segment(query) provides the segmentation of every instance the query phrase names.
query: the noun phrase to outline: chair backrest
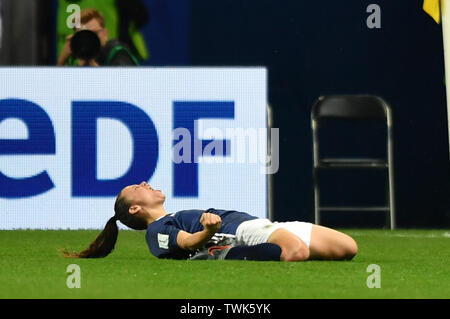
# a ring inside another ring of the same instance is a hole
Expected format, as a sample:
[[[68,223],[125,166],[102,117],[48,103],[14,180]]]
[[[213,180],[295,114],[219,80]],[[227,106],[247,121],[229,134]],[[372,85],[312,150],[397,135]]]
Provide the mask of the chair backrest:
[[[330,118],[353,119],[357,120],[360,119],[386,119],[388,116],[389,108],[386,102],[380,97],[372,95],[334,95],[330,96],[321,96],[313,106],[311,117],[314,119],[323,118]]]

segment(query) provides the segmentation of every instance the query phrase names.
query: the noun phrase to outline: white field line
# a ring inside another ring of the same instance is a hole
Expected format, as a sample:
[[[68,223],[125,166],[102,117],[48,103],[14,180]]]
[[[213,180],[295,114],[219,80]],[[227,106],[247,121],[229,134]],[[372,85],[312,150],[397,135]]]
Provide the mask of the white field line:
[[[450,238],[450,232],[446,232],[437,234],[438,233],[426,234],[409,234],[404,232],[400,233],[396,233],[395,231],[391,232],[375,233],[371,233],[353,232],[349,231],[347,232],[353,236],[370,236],[385,237],[389,237],[410,238]]]

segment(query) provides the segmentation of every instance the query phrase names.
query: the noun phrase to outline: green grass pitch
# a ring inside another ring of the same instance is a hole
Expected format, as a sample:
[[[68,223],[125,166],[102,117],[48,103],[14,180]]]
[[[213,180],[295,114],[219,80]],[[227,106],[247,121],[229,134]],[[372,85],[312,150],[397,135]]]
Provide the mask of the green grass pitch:
[[[108,257],[101,259],[68,259],[59,256],[58,249],[63,248],[74,250],[84,250],[100,231],[36,231],[28,230],[0,231],[0,298],[125,298],[176,299],[180,298],[233,299],[247,298],[258,299],[339,298],[450,298],[450,230],[362,230],[352,229],[343,231],[354,237],[359,246],[359,254],[351,261],[310,261],[294,263],[238,261],[190,261],[158,260],[150,254],[146,245],[143,232],[121,230],[115,250]],[[69,264],[77,264],[80,268],[80,288],[68,288],[66,282],[69,275],[66,271]],[[375,273],[366,271],[371,263],[380,266],[379,278],[380,288],[367,288],[367,278]]]

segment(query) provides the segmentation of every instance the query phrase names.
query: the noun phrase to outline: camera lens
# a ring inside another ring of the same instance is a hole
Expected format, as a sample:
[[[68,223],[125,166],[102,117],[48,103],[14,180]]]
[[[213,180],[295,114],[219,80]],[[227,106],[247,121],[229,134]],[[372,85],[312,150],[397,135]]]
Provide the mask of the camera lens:
[[[101,44],[97,34],[91,31],[87,30],[82,30],[75,33],[75,34],[71,40],[71,45],[72,55],[76,58],[87,60],[90,60],[97,57],[100,51]]]

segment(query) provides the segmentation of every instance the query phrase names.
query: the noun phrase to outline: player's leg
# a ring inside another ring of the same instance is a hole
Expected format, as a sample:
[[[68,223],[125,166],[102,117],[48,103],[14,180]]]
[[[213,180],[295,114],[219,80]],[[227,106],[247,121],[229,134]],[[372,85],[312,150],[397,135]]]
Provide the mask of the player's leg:
[[[313,225],[311,231],[311,239],[309,248],[310,254],[310,259],[344,260],[350,260],[357,254],[358,248],[357,244],[353,238],[341,232],[319,225]]]
[[[246,245],[234,246],[229,245],[221,246],[212,246],[201,250],[189,258],[191,260],[241,260],[264,261],[280,261],[281,252],[281,248],[275,244],[267,243],[262,243],[251,246],[244,246]]]
[[[224,258],[228,260],[242,260],[265,261],[280,261],[282,251],[280,247],[274,244],[270,243],[262,243],[257,245],[249,246],[237,246],[231,247],[229,251]]]
[[[295,222],[291,223],[274,223],[267,219],[255,219],[244,222],[237,228],[236,236],[238,245],[244,245],[251,246],[263,243],[275,244],[281,248],[281,255],[280,260],[285,261],[301,261],[309,259],[309,244],[312,224],[308,223]]]
[[[270,235],[268,239],[268,243],[277,244],[281,249],[281,261],[301,261],[309,259],[310,252],[308,247],[298,236],[287,230],[282,228],[279,228]]]

